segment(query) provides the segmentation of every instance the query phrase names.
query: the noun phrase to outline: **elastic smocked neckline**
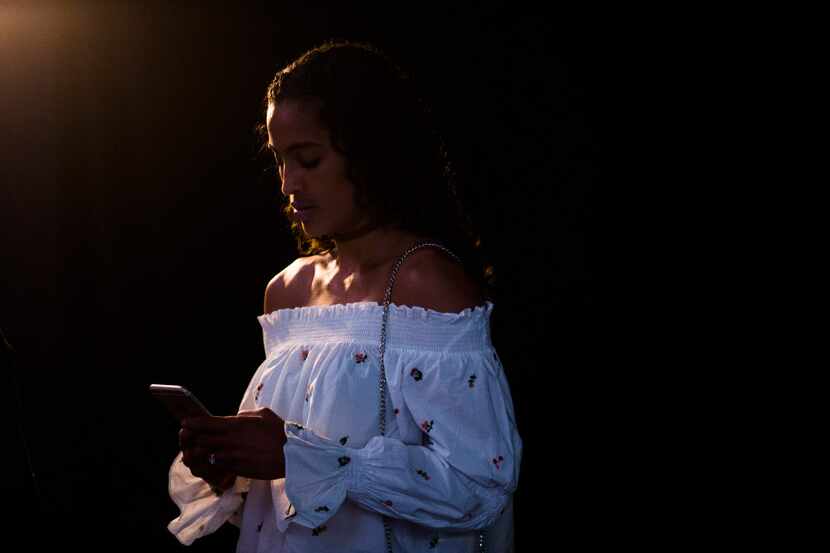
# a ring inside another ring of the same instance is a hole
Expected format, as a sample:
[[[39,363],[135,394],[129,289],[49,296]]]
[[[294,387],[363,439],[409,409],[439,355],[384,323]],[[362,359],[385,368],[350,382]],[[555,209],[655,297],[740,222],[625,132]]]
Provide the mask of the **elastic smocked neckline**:
[[[283,308],[258,317],[264,336],[266,351],[270,352],[277,348],[329,343],[377,344],[380,338],[384,306],[374,300],[354,303]],[[386,340],[386,348],[443,352],[447,353],[475,351],[490,347],[489,330],[489,317],[494,305],[490,300],[484,304],[467,308],[458,313],[442,312],[422,307],[390,304]]]
[[[376,312],[383,313],[383,305],[375,301],[352,302],[354,303],[306,306],[279,309],[256,317],[261,322],[267,322],[271,323],[282,320],[330,318],[341,317],[345,314],[363,312]],[[488,300],[482,305],[466,308],[459,313],[437,311],[432,309],[416,306],[398,305],[394,303],[389,303],[389,313],[409,319],[422,320],[432,320],[448,322],[485,317],[489,316],[494,306],[493,302]]]

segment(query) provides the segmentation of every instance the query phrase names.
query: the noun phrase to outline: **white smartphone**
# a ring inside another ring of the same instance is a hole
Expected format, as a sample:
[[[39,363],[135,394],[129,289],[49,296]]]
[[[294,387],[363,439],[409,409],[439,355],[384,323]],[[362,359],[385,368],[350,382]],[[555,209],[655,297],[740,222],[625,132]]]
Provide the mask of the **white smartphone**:
[[[180,421],[188,417],[210,416],[211,414],[192,392],[181,386],[175,385],[151,384],[150,391],[154,396],[162,402],[176,419]]]

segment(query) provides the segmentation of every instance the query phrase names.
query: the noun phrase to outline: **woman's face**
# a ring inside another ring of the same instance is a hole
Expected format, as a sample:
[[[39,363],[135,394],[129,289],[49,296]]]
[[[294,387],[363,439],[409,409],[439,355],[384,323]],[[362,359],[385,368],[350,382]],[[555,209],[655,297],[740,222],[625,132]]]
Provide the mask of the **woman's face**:
[[[309,237],[316,237],[349,231],[363,223],[363,218],[354,205],[353,185],[346,176],[346,159],[331,146],[329,132],[318,121],[319,102],[284,100],[277,105],[271,102],[267,112],[267,126],[270,148],[274,154],[280,174],[282,194],[297,208],[312,206],[308,209],[291,210]]]

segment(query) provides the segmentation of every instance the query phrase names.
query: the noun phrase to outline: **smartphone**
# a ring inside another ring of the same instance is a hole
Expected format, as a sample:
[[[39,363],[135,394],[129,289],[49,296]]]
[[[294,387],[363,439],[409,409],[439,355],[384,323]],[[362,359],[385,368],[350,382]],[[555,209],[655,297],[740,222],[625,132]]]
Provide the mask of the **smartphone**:
[[[165,405],[172,415],[179,421],[189,417],[210,416],[211,414],[192,392],[181,386],[175,385],[150,384],[150,392]]]

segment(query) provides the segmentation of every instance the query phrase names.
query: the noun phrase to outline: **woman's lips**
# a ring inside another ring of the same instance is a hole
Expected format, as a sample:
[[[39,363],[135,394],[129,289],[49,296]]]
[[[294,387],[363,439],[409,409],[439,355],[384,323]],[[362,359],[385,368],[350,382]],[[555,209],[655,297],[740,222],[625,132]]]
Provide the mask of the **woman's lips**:
[[[299,208],[298,206],[292,205],[295,214],[301,221],[305,221],[308,217],[310,212],[316,208],[316,206],[310,206]]]

